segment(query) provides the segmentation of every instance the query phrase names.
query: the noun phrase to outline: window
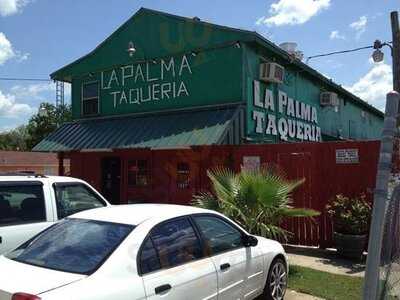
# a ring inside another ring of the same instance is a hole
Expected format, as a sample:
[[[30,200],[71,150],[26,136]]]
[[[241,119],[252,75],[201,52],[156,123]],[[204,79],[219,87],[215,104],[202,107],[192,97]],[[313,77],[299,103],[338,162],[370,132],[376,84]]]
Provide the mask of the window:
[[[82,114],[85,115],[95,115],[99,113],[99,86],[98,82],[94,82],[90,83],[85,83],[83,84],[82,93]]]
[[[134,228],[134,226],[122,224],[104,222],[91,220],[75,219],[66,219],[46,230],[7,255],[8,258],[24,263],[51,269],[80,274],[89,274],[101,266],[108,257],[120,244]]]
[[[157,252],[156,251],[150,238],[148,238],[146,242],[145,242],[141,251],[140,262],[140,268],[142,273],[144,274],[155,271],[160,269],[161,267]]]
[[[146,186],[150,184],[149,168],[147,160],[131,160],[129,161],[128,162],[128,184],[129,186],[140,187]]]
[[[188,163],[178,163],[177,168],[177,185],[178,189],[186,189],[190,187],[190,167]]]
[[[196,223],[203,235],[206,245],[207,250],[209,254],[216,254],[238,248],[243,246],[242,239],[242,233],[237,229],[231,225],[219,218],[210,216],[198,216],[194,218]]]
[[[57,214],[59,219],[64,218],[72,214],[85,210],[95,208],[102,207],[106,205],[93,191],[83,184],[77,183],[56,183],[54,186],[56,197]]]
[[[25,184],[0,184],[0,226],[5,225],[10,225],[24,223],[39,222],[46,221],[46,215],[42,184],[30,182]]]
[[[152,230],[150,237],[158,254],[159,260],[162,268],[168,268],[183,264],[200,258],[202,257],[202,250],[200,242],[195,232],[188,219],[182,218],[160,224]]]

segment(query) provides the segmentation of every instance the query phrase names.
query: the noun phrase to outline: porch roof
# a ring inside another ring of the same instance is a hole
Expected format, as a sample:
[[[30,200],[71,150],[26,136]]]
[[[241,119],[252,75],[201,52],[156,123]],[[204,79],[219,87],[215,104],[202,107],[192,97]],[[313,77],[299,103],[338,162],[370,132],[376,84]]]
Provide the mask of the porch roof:
[[[188,146],[221,144],[225,139],[233,119],[237,117],[239,108],[235,107],[232,108],[223,108],[211,110],[167,113],[154,115],[131,116],[114,118],[86,120],[82,120],[64,124],[34,147],[33,151],[44,152],[65,152],[85,150],[121,149],[140,148],[176,148]]]

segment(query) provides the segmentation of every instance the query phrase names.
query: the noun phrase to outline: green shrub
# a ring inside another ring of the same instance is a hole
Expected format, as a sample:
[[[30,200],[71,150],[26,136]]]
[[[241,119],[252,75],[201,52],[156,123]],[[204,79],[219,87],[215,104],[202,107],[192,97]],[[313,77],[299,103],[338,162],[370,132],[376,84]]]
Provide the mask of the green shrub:
[[[320,214],[319,212],[309,209],[292,207],[292,192],[305,181],[304,179],[296,180],[288,180],[278,171],[274,168],[269,167],[256,171],[243,171],[237,174],[228,169],[222,168],[218,168],[207,172],[212,184],[212,192],[205,192],[194,196],[192,204],[199,207],[218,211],[231,218],[249,231],[250,233],[270,238],[287,240],[289,232],[280,227],[283,218],[288,217],[312,217]]]

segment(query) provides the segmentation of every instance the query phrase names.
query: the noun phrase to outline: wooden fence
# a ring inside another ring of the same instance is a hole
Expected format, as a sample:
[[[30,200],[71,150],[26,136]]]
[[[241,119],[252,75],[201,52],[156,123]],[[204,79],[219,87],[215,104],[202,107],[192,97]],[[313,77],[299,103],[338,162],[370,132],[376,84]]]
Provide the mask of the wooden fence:
[[[371,201],[375,182],[379,149],[379,141],[367,141],[365,142],[345,142],[299,143],[229,146],[204,146],[178,150],[117,150],[107,153],[70,153],[72,176],[83,178],[100,190],[104,187],[104,171],[102,167],[102,161],[106,158],[112,157],[120,160],[120,182],[118,186],[121,203],[142,202],[156,202],[188,204],[193,194],[210,188],[210,183],[207,177],[206,171],[211,168],[222,165],[238,171],[244,166],[249,167],[264,164],[277,164],[291,179],[305,178],[307,182],[294,193],[294,206],[312,208],[321,212],[321,216],[317,217],[314,222],[302,219],[293,219],[285,221],[284,226],[294,234],[289,243],[311,246],[332,247],[332,224],[325,212],[325,206],[331,198],[340,193],[349,196],[356,196],[363,192]],[[139,159],[148,161],[148,180],[150,184],[145,186],[131,186],[127,180],[129,162]],[[183,162],[189,166],[190,172],[189,185],[183,189],[177,183],[177,166]]]

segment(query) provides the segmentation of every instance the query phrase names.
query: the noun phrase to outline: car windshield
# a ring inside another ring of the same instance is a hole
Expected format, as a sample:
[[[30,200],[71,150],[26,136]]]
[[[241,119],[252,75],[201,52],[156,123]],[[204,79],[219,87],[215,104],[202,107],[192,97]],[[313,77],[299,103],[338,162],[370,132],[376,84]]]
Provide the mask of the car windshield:
[[[135,226],[129,225],[89,220],[69,218],[62,221],[44,231],[15,250],[9,253],[7,257],[16,261],[37,266],[66,272],[82,274],[89,274],[98,269],[134,228]]]

